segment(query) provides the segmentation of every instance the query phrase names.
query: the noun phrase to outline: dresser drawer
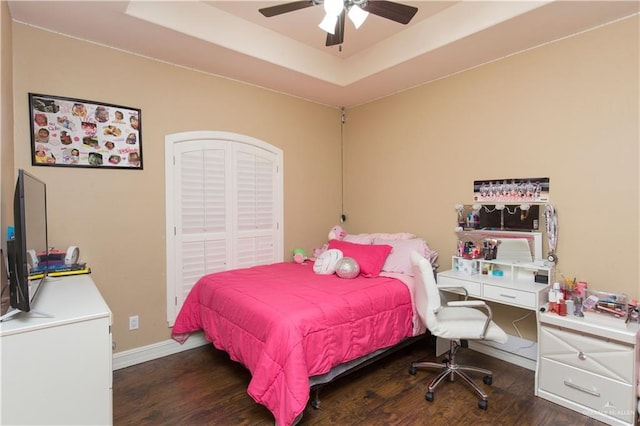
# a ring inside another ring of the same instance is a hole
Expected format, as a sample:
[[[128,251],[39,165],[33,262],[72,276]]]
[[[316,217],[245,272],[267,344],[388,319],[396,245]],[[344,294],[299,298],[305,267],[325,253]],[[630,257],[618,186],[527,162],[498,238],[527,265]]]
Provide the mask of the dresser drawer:
[[[464,280],[464,279],[453,278],[446,276],[438,275],[438,284],[456,285],[462,287],[464,287],[467,291],[469,296],[477,297],[481,297],[481,284],[477,282]],[[450,291],[456,293],[463,294],[463,291],[453,290],[442,290],[445,291]]]
[[[571,401],[581,404],[587,409],[584,414],[589,415],[589,410],[591,410],[620,419],[628,423],[632,423],[634,419],[634,393],[631,385],[613,380],[548,359],[542,357],[539,367],[539,388]]]
[[[629,345],[567,330],[558,327],[545,326],[540,327],[539,344],[540,357],[548,359],[631,385],[634,372],[634,347]]]
[[[510,305],[519,306],[530,309],[536,309],[536,294],[529,292],[508,288],[485,284],[483,298]]]

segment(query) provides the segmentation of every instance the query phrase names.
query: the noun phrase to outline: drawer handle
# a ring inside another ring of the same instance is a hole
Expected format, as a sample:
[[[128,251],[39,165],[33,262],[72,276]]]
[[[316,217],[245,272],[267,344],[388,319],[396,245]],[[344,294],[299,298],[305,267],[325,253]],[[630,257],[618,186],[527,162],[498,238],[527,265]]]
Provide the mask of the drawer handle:
[[[580,386],[577,385],[569,381],[565,380],[564,379],[564,384],[569,387],[589,394],[598,397],[600,397],[600,393],[590,389]]]
[[[504,294],[500,293],[499,295],[502,297],[507,298],[516,299],[516,296]]]
[[[581,360],[586,360],[587,357],[586,356],[583,351],[582,353],[582,351],[578,353],[578,358]]]

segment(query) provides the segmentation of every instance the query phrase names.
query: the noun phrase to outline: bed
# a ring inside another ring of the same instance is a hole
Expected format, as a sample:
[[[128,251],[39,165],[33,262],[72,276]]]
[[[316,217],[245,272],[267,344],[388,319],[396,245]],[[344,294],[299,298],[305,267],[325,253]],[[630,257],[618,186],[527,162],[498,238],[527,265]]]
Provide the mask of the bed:
[[[248,389],[249,396],[270,410],[279,426],[295,424],[300,418],[310,398],[311,386],[317,387],[394,349],[423,334],[425,329],[418,319],[412,298],[414,281],[410,274],[397,271],[396,262],[404,262],[405,250],[419,242],[403,243],[389,241],[390,248],[377,271],[349,279],[343,279],[334,274],[314,274],[313,262],[286,262],[216,273],[204,276],[192,288],[176,320],[172,333],[174,339],[183,343],[192,332],[203,330],[206,338],[218,349],[226,351],[232,359],[244,365],[252,374]],[[347,243],[371,251],[386,244],[371,244]],[[359,262],[367,272],[369,260],[356,253]]]

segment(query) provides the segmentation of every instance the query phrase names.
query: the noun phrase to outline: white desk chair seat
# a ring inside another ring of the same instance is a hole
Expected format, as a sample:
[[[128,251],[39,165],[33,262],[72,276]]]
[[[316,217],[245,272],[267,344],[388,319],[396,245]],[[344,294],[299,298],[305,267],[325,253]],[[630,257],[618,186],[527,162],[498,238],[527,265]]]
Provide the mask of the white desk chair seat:
[[[442,370],[429,384],[425,397],[429,402],[433,401],[435,387],[447,376],[452,382],[455,376],[460,377],[474,389],[481,397],[477,406],[483,409],[488,409],[488,396],[480,386],[474,382],[466,372],[471,371],[484,374],[483,382],[489,386],[492,382],[492,372],[485,369],[457,364],[456,359],[457,350],[462,347],[467,347],[467,340],[488,340],[504,343],[508,340],[507,334],[492,321],[492,315],[490,307],[484,301],[454,301],[442,306],[439,292],[431,265],[428,260],[414,250],[411,257],[416,282],[415,301],[418,314],[433,336],[450,339],[451,343],[449,355],[449,359],[442,363],[428,362],[413,362],[409,370],[410,375],[416,374],[417,368],[437,368]]]

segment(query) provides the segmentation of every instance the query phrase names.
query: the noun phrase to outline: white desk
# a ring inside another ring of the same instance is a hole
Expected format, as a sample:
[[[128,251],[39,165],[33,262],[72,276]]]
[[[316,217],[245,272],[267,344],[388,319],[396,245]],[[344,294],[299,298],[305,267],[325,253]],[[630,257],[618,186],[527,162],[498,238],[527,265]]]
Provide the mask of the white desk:
[[[466,289],[470,297],[500,303],[525,309],[537,311],[547,302],[550,285],[534,282],[534,271],[543,271],[550,275],[550,268],[532,263],[489,261],[479,259],[471,262],[477,262],[478,273],[470,274],[460,272],[466,269],[458,266],[466,260],[455,256],[452,259],[452,269],[438,273],[437,278],[438,284],[451,284],[458,285]],[[498,277],[491,274],[481,274],[485,266],[490,266],[501,271],[503,275]]]
[[[111,312],[89,275],[74,276],[48,279],[43,285],[37,297],[34,310],[51,315],[50,319],[21,313],[9,321],[0,323],[0,344],[1,388],[0,423],[13,425],[26,424],[104,425],[112,424],[112,371]]]
[[[456,256],[452,257],[452,269],[437,273],[437,285],[447,284],[465,288],[469,297],[516,307],[532,311],[537,317],[539,310],[547,301],[550,284],[543,284],[535,282],[534,271],[545,271],[549,276],[550,268],[526,262],[510,262],[493,260],[489,261],[482,259],[474,260],[477,273],[469,274],[468,262],[461,262],[462,258]],[[506,344],[500,344],[493,342],[469,342],[471,348],[489,355],[526,368],[532,370],[537,368],[537,353],[536,344],[532,345],[528,342],[515,336],[511,336]],[[486,265],[502,272],[502,276],[495,276],[489,273],[485,274],[480,273]],[[436,347],[437,356],[447,350],[446,342],[442,342],[438,339]],[[447,292],[462,295],[463,291],[448,289],[441,289]],[[523,345],[528,348],[523,351]]]

